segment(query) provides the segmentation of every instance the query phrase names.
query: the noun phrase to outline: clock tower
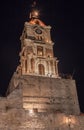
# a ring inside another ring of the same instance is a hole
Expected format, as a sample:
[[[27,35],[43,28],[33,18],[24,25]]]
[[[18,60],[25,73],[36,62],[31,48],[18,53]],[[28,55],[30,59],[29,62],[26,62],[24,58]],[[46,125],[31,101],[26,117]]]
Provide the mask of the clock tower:
[[[30,20],[29,22],[25,22],[24,27],[24,29],[22,35],[20,39],[21,39],[21,50],[20,57],[21,69],[21,73],[24,75],[33,75],[38,76],[53,77],[57,78],[59,77],[58,72],[58,61],[56,57],[54,57],[53,52],[53,47],[54,43],[52,42],[50,33],[51,29],[51,27],[49,26],[47,26],[40,20],[38,18],[35,14],[37,12],[32,12],[30,15]]]
[[[29,22],[25,22],[24,27],[22,34],[20,38],[21,42],[20,60],[20,64],[17,68],[13,75],[9,84],[8,90],[7,93],[6,98],[0,98],[0,116],[1,114],[0,123],[0,130],[72,130],[70,129],[77,130],[84,130],[84,116],[80,116],[80,111],[77,94],[75,82],[74,80],[70,78],[66,79],[59,76],[58,69],[58,61],[56,57],[54,57],[53,50],[53,46],[54,44],[51,39],[51,33],[50,35],[51,28],[50,26],[46,26],[38,17],[38,11],[35,10],[30,13],[30,18]]]

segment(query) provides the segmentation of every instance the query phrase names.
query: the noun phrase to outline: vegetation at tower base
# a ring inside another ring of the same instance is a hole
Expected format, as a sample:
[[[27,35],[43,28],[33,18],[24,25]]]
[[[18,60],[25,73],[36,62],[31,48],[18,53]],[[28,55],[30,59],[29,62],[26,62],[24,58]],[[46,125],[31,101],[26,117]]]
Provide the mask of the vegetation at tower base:
[[[43,22],[36,18],[34,18],[30,20],[31,21],[25,23],[23,32],[21,38],[20,64],[17,68],[12,77],[8,87],[7,96],[3,98],[2,96],[0,99],[0,130],[54,130],[71,130],[69,129],[78,130],[84,130],[84,116],[80,115],[80,112],[78,100],[76,88],[75,81],[71,79],[65,79],[60,77],[58,71],[58,62],[57,58],[54,57],[53,50],[53,46],[54,44],[51,39],[50,31],[51,27],[50,26],[46,26]]]

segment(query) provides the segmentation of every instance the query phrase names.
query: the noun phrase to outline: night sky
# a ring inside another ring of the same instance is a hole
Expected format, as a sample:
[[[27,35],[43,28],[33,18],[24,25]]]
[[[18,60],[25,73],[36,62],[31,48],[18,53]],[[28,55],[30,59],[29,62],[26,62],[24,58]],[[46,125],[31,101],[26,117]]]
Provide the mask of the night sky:
[[[59,59],[59,73],[66,74],[71,74],[76,81],[77,88],[79,101],[81,112],[84,112],[84,61],[84,13],[83,4],[76,0],[37,0],[37,6],[40,11],[41,14],[40,19],[47,25],[51,25],[52,27],[51,33],[52,37],[52,39],[55,43],[54,48],[54,52],[55,56]],[[0,95],[4,96],[8,86],[10,80],[16,68],[19,63],[19,55],[21,43],[20,42],[20,38],[24,26],[24,22],[29,20],[29,13],[31,9],[31,5],[33,0],[3,0],[0,4]]]

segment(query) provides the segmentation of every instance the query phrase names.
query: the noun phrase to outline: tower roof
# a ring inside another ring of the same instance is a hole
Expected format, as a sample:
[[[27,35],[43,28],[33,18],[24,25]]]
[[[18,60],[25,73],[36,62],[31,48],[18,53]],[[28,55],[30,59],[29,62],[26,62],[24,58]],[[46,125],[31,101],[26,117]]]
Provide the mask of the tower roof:
[[[33,25],[36,24],[40,25],[41,26],[47,26],[39,19],[34,18],[30,20],[29,23]]]

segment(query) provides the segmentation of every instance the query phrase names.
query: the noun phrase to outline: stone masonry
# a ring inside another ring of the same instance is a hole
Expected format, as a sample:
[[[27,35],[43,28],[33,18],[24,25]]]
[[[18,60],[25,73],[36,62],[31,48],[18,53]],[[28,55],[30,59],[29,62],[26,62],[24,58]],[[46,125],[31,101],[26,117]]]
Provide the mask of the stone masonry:
[[[84,116],[80,115],[79,104],[78,106],[77,96],[76,92],[75,81],[70,79],[62,79],[48,78],[32,76],[20,76],[22,77],[18,77],[18,82],[16,87],[7,97],[3,98],[0,99],[0,116],[1,114],[0,123],[0,130],[17,130],[15,129],[22,130],[63,130],[61,129],[67,130],[71,129],[76,130],[84,130]],[[9,83],[11,84],[9,85],[14,85],[13,81]]]

